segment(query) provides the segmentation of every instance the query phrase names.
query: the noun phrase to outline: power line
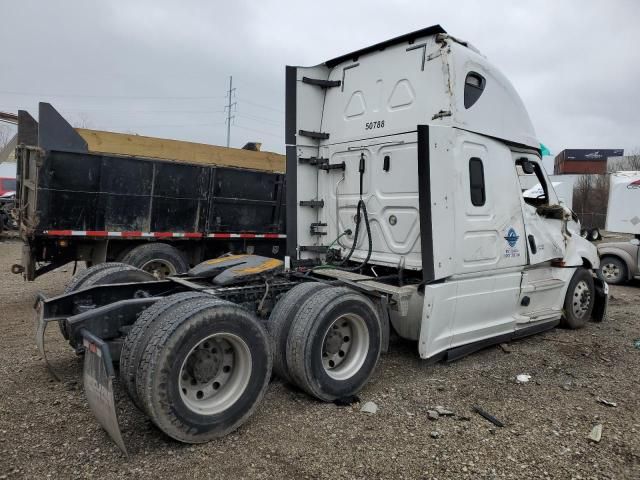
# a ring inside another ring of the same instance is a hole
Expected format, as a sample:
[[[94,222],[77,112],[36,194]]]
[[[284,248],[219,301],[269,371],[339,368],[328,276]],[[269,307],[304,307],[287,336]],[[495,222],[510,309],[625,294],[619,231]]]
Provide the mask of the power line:
[[[216,99],[225,98],[222,96],[149,96],[127,95],[95,95],[73,94],[36,93],[32,92],[6,91],[0,91],[0,94],[21,95],[28,96],[51,97],[85,98],[98,98],[121,99],[152,99],[167,100],[200,99]]]
[[[267,122],[266,125],[271,126],[276,126],[280,127],[284,125],[283,123],[265,117],[257,116],[251,114],[247,114],[240,112],[236,112],[237,115],[241,117],[247,118],[255,121],[266,122]]]
[[[283,135],[276,135],[276,134],[260,130],[247,127],[238,124],[234,124],[236,127],[245,130],[270,136],[278,138],[283,138]]]
[[[284,110],[279,109],[269,106],[255,102],[246,99],[240,98],[237,100],[241,103],[247,103],[251,105],[257,106],[257,107],[266,109],[278,112],[284,114]]]
[[[60,108],[59,112],[77,112],[81,113],[85,112],[120,113],[138,113],[142,114],[161,113],[178,113],[201,114],[212,114],[225,113],[225,110],[147,110],[125,109],[106,109],[84,108]],[[27,108],[20,107],[16,108],[0,107],[0,108],[13,111],[22,110],[26,110]]]

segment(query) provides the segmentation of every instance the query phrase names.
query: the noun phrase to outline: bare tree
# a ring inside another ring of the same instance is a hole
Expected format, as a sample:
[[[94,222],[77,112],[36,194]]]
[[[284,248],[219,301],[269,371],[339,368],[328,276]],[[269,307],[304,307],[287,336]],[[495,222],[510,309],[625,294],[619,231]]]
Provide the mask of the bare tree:
[[[580,218],[582,225],[587,228],[597,227],[598,228],[604,228],[608,202],[609,184],[609,180],[608,175],[582,175],[576,182],[574,187],[573,208]]]
[[[618,171],[640,171],[640,148],[636,148],[630,155],[623,156],[609,162],[608,168],[608,172],[610,173]]]
[[[77,114],[78,120],[72,123],[75,128],[79,128],[86,129],[91,128],[91,122],[89,118],[89,115],[85,112],[81,112]]]
[[[1,150],[8,144],[12,137],[12,135],[10,127],[4,125],[0,125],[0,150]]]

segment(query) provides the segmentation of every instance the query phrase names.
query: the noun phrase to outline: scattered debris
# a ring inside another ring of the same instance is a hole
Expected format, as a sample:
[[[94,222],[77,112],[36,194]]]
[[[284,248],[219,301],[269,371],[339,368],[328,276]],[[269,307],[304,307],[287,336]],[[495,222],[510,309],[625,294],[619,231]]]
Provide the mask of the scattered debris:
[[[370,401],[368,401],[362,406],[360,410],[361,412],[370,414],[372,415],[377,413],[378,407],[374,402]]]
[[[602,434],[603,426],[602,424],[598,424],[593,427],[593,428],[590,433],[588,439],[596,443],[600,442]]]
[[[459,416],[455,418],[460,421],[471,421],[471,417],[469,416],[463,415],[459,415]]]
[[[473,406],[473,411],[477,413],[481,416],[495,425],[499,427],[504,427],[504,425],[501,421],[478,406]]]
[[[596,397],[596,401],[606,406],[613,407],[617,407],[617,403],[615,402],[609,401],[605,399],[598,397]]]
[[[454,412],[447,409],[442,406],[435,406],[434,409],[440,416],[454,416]]]
[[[333,403],[338,406],[344,407],[345,406],[349,406],[355,403],[360,403],[360,398],[356,395],[350,395],[352,396],[348,396],[336,399]]]
[[[436,431],[432,431],[430,434],[431,437],[435,439],[439,438],[440,436],[440,432]]]
[[[509,345],[505,343],[500,343],[499,346],[503,352],[508,354],[512,352],[512,351]]]
[[[438,412],[434,410],[429,410],[428,409],[427,414],[428,419],[433,421],[438,420],[439,416]]]
[[[516,376],[516,382],[521,384],[529,382],[530,378],[531,380],[531,375],[527,374],[520,374]]]

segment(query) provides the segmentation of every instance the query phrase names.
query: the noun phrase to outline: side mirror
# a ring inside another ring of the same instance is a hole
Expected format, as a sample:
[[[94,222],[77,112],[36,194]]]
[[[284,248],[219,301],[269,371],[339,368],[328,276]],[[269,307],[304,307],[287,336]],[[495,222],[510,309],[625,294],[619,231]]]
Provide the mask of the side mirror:
[[[535,173],[535,169],[533,163],[527,160],[523,160],[521,164],[522,169],[525,174],[533,174]]]

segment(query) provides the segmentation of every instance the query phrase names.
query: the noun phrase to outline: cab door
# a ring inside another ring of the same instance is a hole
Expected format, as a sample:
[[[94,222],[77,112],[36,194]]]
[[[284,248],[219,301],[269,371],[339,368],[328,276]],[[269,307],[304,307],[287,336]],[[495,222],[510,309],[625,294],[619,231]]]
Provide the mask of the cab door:
[[[532,182],[540,184],[542,192],[535,196],[522,196],[522,205],[529,265],[538,265],[556,259],[561,259],[565,256],[566,246],[563,232],[564,226],[560,214],[556,215],[549,214],[549,207],[559,206],[559,202],[551,184],[545,174],[541,164],[536,156],[513,153],[522,191],[527,190],[527,186]]]

